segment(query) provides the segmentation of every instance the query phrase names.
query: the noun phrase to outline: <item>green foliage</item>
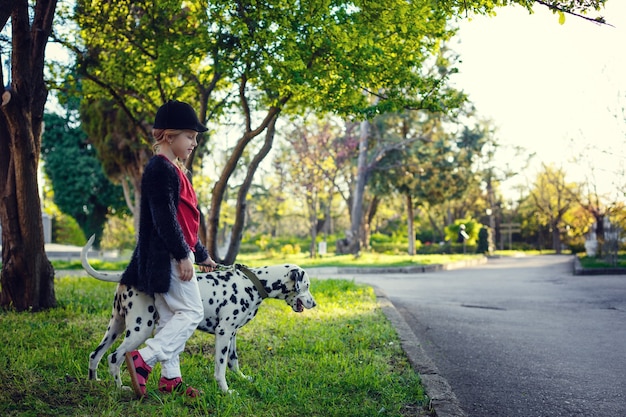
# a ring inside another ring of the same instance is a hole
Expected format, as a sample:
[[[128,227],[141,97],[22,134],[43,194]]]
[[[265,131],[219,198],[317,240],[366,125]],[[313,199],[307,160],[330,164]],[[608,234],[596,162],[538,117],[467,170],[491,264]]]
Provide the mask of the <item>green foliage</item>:
[[[296,245],[288,244],[281,247],[281,254],[286,255],[292,255],[301,253],[301,249],[299,245]]]
[[[574,254],[582,253],[586,253],[586,249],[584,244],[585,242],[584,238],[574,238],[569,240],[568,241],[567,246],[571,253]]]
[[[584,254],[584,252],[579,252],[577,256],[579,257],[581,264],[582,268],[613,268],[616,266],[620,268],[626,268],[626,254],[622,252],[618,253],[617,264],[615,266],[608,262],[604,259],[596,257],[590,257]]]
[[[548,247],[560,251],[562,237],[560,231],[570,229],[568,233],[573,237],[582,237],[589,229],[594,220],[592,215],[581,206],[580,202],[585,200],[581,194],[581,188],[579,184],[567,181],[564,170],[552,165],[543,164],[542,169],[529,189],[529,195],[520,202],[519,214],[522,219],[522,233],[526,235],[533,234],[539,234],[542,230],[550,231],[551,238],[546,242]]]
[[[75,219],[62,213],[59,213],[52,218],[52,239],[53,243],[81,246],[87,242],[84,234]]]
[[[475,1],[408,2],[401,0],[386,2],[342,2],[282,0],[236,3],[224,0],[210,2],[173,0],[158,2],[122,0],[113,3],[103,0],[78,0],[72,16],[79,29],[67,43],[76,53],[76,67],[72,77],[83,83],[79,94],[85,97],[84,118],[90,137],[103,140],[101,155],[110,174],[134,180],[137,187],[153,115],[158,105],[172,97],[191,102],[205,121],[217,126],[232,116],[245,120],[238,143],[216,184],[221,184],[237,193],[231,179],[245,177],[233,174],[235,170],[254,166],[249,162],[259,148],[253,140],[278,113],[329,112],[352,120],[367,118],[411,108],[438,114],[454,114],[466,97],[461,93],[449,88],[448,79],[455,71],[453,61],[443,51],[442,44],[455,33],[450,20],[470,12],[493,14],[496,7],[516,3],[531,9],[532,2],[518,0],[510,2]],[[453,167],[448,157],[429,164],[417,158],[425,173],[420,180],[431,185],[421,190],[421,199],[445,200],[463,190],[462,181],[470,179],[463,168]],[[215,187],[212,227],[224,225],[221,209],[226,192]],[[550,4],[567,10],[589,10],[604,3],[600,0],[591,2],[557,1]],[[243,215],[241,211],[233,216],[235,236],[240,237]],[[206,155],[208,134],[199,138],[198,156]],[[469,153],[458,151],[456,164],[470,160]],[[469,144],[465,139],[455,142],[457,150]],[[263,120],[256,129],[251,120]]]
[[[125,205],[121,188],[111,184],[103,174],[101,165],[96,157],[94,149],[87,143],[85,135],[80,128],[71,127],[70,120],[55,114],[45,114],[44,119],[46,126],[42,139],[42,157],[44,161],[44,170],[51,181],[54,189],[54,201],[61,211],[74,218],[78,222],[85,236],[96,235],[96,246],[98,246],[109,210],[123,209]]]
[[[404,416],[409,409],[412,415],[421,415],[428,402],[416,373],[402,350],[399,338],[377,304],[372,288],[341,280],[312,280],[312,290],[319,307],[297,315],[283,301],[269,300],[263,303],[255,319],[239,331],[237,347],[243,372],[255,378],[252,382],[227,372],[230,386],[238,395],[221,394],[213,378],[213,358],[214,336],[197,331],[191,338],[181,356],[182,372],[186,382],[204,391],[198,400],[180,396],[159,394],[156,388],[161,366],[156,367],[148,382],[148,398],[137,401],[131,391],[116,391],[104,361],[100,364],[101,381],[86,381],[89,353],[97,346],[108,322],[115,285],[88,278],[60,278],[56,285],[59,308],[42,313],[22,314],[0,311],[0,354],[6,362],[0,369],[3,388],[0,392],[0,414],[6,417],[32,415],[61,416],[105,415],[110,416],[199,416],[214,415],[224,417],[294,415],[353,416]],[[130,381],[123,367],[122,379],[126,385]]]
[[[138,180],[151,154],[151,137],[147,135],[145,131],[137,128],[125,112],[114,101],[103,99],[83,99],[80,108],[82,126],[88,137],[89,142],[96,151],[104,172],[108,178],[117,183],[131,179]]]
[[[480,259],[483,255],[474,255],[472,250],[467,250],[468,254],[464,254],[461,245],[457,245],[458,250],[452,251],[449,246],[431,245],[423,245],[420,249],[421,254],[412,256],[405,253],[388,253],[362,252],[357,258],[353,255],[328,255],[311,259],[307,254],[291,255],[277,257],[267,253],[241,254],[236,261],[252,266],[285,263],[296,263],[304,268],[325,267],[354,267],[375,268],[402,267],[452,263],[474,259]],[[429,253],[427,248],[433,248]]]
[[[449,121],[443,114],[407,112],[402,114],[390,114],[380,117],[378,130],[382,136],[390,138],[390,143],[403,144],[405,146],[396,146],[395,150],[386,154],[378,169],[382,173],[374,178],[379,190],[396,190],[405,195],[409,195],[420,205],[427,204],[431,206],[461,197],[475,180],[473,172],[474,162],[481,154],[488,138],[480,127],[455,126],[461,132],[455,133],[450,124],[459,123],[454,119]]]
[[[445,230],[446,236],[446,240],[452,242],[457,242],[458,237],[461,229],[461,225],[465,225],[465,232],[469,237],[466,241],[466,245],[475,245],[478,239],[479,230],[481,229],[482,225],[475,220],[470,218],[463,219],[457,219],[453,224],[446,226]]]
[[[121,251],[134,249],[136,242],[136,236],[132,217],[128,216],[111,216],[108,221],[105,227],[101,248],[107,250],[117,250]]]
[[[43,198],[45,202],[43,212],[49,216],[51,220],[52,232],[51,239],[53,243],[81,246],[86,243],[86,239],[82,230],[74,218],[61,212],[54,202],[47,201],[53,198],[50,191],[44,188],[44,194]]]
[[[266,252],[273,251],[277,253],[281,252],[283,247],[292,247],[295,252],[297,248],[304,247],[308,247],[310,240],[306,237],[284,236],[279,236],[273,237],[268,234],[246,234],[242,240],[242,248],[246,248],[240,252],[244,253],[259,252],[257,251]]]
[[[380,233],[375,233],[370,236],[370,244],[372,251],[385,254],[406,254],[408,249],[408,243],[406,235],[406,227],[403,230],[391,235],[387,235]],[[415,243],[417,250],[423,245],[418,239]]]

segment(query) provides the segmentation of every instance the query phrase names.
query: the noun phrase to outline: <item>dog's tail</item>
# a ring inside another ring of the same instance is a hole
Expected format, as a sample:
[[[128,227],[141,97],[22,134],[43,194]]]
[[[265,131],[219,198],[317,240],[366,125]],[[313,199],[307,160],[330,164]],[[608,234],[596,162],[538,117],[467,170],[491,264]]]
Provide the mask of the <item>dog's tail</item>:
[[[93,243],[95,239],[95,235],[92,235],[85,246],[83,248],[81,252],[81,262],[83,267],[88,274],[93,277],[103,281],[114,282],[119,282],[121,279],[121,273],[105,273],[97,271],[90,265],[87,258],[87,254]]]

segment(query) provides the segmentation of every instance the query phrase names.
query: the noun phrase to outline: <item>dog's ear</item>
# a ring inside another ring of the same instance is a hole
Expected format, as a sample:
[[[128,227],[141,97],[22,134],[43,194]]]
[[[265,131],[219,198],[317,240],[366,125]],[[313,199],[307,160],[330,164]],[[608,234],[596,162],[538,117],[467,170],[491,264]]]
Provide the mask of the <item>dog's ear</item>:
[[[290,279],[294,281],[295,281],[295,288],[296,292],[300,292],[300,284],[301,284],[303,280],[304,272],[302,269],[292,269],[290,272]]]

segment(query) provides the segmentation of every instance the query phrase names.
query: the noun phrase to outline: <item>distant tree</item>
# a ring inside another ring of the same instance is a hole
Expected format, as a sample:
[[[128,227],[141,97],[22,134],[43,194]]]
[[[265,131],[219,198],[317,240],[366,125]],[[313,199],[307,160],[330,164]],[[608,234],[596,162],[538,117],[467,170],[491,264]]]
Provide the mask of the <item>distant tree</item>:
[[[293,232],[293,229],[283,229],[284,220],[291,214],[290,210],[294,205],[294,196],[290,194],[290,179],[282,170],[283,166],[276,166],[279,164],[273,164],[276,171],[271,174],[264,175],[261,184],[254,186],[251,191],[251,203],[249,207],[250,212],[248,216],[247,231],[253,233],[257,232],[267,234],[273,238],[280,236],[283,232]]]
[[[584,146],[579,155],[575,156],[573,162],[580,167],[584,174],[584,179],[581,184],[578,203],[594,218],[595,225],[594,230],[598,244],[598,255],[602,256],[604,240],[604,220],[612,215],[620,206],[626,191],[624,182],[626,178],[626,168],[622,162],[618,168],[614,168],[607,172],[608,165],[599,164],[588,156],[590,152],[599,152],[604,154],[609,158],[616,159],[615,150],[606,147],[602,149],[601,145],[596,143]],[[626,110],[622,109],[621,117],[626,123]],[[626,126],[623,132],[626,136]],[[606,175],[599,175],[602,171]]]
[[[138,232],[139,208],[141,192],[141,179],[144,167],[152,154],[149,139],[145,137],[143,129],[139,128],[117,104],[110,100],[102,99],[94,100],[86,99],[81,101],[80,109],[82,128],[87,133],[87,141],[93,148],[100,162],[103,172],[112,182],[121,186],[125,203],[129,211],[133,216],[135,231]]]
[[[342,132],[340,126],[323,119],[298,122],[291,131],[287,132],[286,139],[287,144],[281,150],[278,159],[285,162],[290,180],[291,187],[296,191],[296,195],[301,195],[306,203],[308,218],[308,227],[311,240],[309,251],[310,257],[316,257],[316,243],[318,234],[330,221],[330,209],[337,187],[337,178],[343,164],[350,163],[349,153],[345,153],[345,143],[342,139]]]
[[[418,114],[408,113],[391,117],[384,117],[388,124],[384,129],[386,135],[394,134],[403,138],[406,145],[386,154],[378,166],[377,180],[380,187],[395,189],[405,196],[408,219],[409,243],[409,254],[415,254],[415,235],[413,221],[413,210],[415,202],[432,207],[463,196],[470,185],[478,180],[473,172],[475,162],[479,157],[486,142],[486,137],[478,127],[473,129],[462,127],[459,132],[448,132],[440,116],[426,113]],[[406,141],[411,136],[420,140]]]
[[[578,200],[579,188],[578,184],[566,182],[565,173],[562,168],[558,168],[542,163],[543,170],[538,175],[535,181],[529,188],[529,204],[535,208],[540,222],[549,227],[552,237],[552,247],[557,253],[561,254],[561,235],[563,224],[563,219],[566,212],[575,206]]]
[[[121,187],[113,185],[103,173],[101,163],[96,157],[95,149],[87,142],[86,134],[78,127],[71,127],[69,119],[56,114],[48,113],[44,115],[45,129],[42,139],[42,158],[45,162],[44,169],[51,181],[54,191],[54,201],[61,211],[73,217],[81,228],[85,236],[96,235],[94,246],[99,248],[104,227],[110,210],[119,211],[124,209],[125,205]]]

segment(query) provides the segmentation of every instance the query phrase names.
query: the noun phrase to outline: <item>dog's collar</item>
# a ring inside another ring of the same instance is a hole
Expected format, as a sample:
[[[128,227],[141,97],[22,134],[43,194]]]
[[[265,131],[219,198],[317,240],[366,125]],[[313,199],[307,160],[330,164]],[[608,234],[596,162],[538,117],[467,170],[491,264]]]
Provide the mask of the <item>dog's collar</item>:
[[[253,283],[260,295],[263,300],[269,297],[269,296],[263,285],[258,278],[249,268],[242,264],[235,264],[236,269],[240,270]]]

